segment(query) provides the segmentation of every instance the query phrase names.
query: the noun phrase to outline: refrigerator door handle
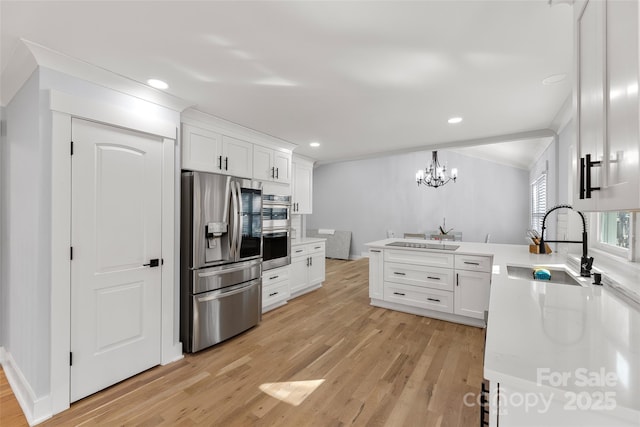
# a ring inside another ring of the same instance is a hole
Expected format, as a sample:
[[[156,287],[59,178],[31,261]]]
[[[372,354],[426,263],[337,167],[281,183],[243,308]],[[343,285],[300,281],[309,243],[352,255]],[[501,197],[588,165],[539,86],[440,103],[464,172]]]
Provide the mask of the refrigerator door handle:
[[[236,236],[238,227],[239,217],[240,217],[239,212],[238,199],[236,195],[235,182],[231,180],[230,187],[230,195],[232,203],[231,224],[232,224],[229,238],[230,248],[230,256],[235,260],[240,256],[237,252],[236,241]]]
[[[242,243],[242,237],[243,223],[244,219],[242,214],[243,212],[243,206],[241,194],[241,187],[240,183],[236,181],[236,194],[238,206],[237,224],[236,239],[236,247],[237,257],[240,258],[240,250]]]

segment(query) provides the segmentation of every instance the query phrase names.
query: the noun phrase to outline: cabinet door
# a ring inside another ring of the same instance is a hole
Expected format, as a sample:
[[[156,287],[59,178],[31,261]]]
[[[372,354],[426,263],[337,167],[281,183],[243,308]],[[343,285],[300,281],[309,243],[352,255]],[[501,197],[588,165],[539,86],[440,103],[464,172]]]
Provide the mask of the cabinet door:
[[[320,252],[317,251],[310,255],[310,263],[308,271],[308,282],[309,286],[315,285],[321,283],[325,280],[325,255],[324,246],[322,246],[322,251]]]
[[[282,183],[291,183],[291,154],[279,151],[275,151],[273,155],[273,166],[275,169],[275,181]]]
[[[220,160],[222,153],[222,135],[214,132],[184,124],[182,128],[182,168],[195,171],[214,172],[220,172]]]
[[[262,181],[273,181],[275,174],[273,169],[273,150],[261,146],[255,145],[253,153],[253,178]]]
[[[253,170],[253,144],[249,143],[249,142],[226,136],[223,136],[222,152],[223,160],[223,173],[235,176],[247,178],[251,178]]]
[[[607,105],[607,133],[605,163],[602,170],[606,175],[604,181],[605,188],[598,193],[598,210],[631,210],[640,208],[640,196],[638,170],[639,160],[639,129],[638,88],[639,53],[638,38],[638,1],[608,1],[606,5],[606,47],[608,88]]]
[[[596,210],[598,192],[593,192],[590,199],[580,199],[580,181],[579,177],[581,173],[580,158],[585,159],[587,154],[591,155],[591,161],[601,161],[603,157],[603,150],[605,135],[605,55],[604,2],[596,1],[587,1],[584,7],[575,6],[575,38],[576,84],[575,93],[577,98],[575,103],[577,110],[575,111],[578,147],[577,152],[576,177],[578,183],[574,197],[574,207],[583,210]],[[601,167],[590,168],[591,176],[591,186],[596,187],[601,184]]]
[[[473,271],[462,271],[456,270],[456,285],[454,288],[454,313],[460,315],[480,319],[484,319],[484,311],[488,310],[490,290],[490,273]]]
[[[294,163],[293,186],[293,204],[294,202],[293,212],[297,214],[312,214],[312,177],[313,167],[308,165],[299,163]]]
[[[291,295],[306,288],[307,287],[308,271],[308,257],[301,257],[293,258],[292,260],[290,272],[290,287]]]
[[[383,257],[382,250],[378,249],[369,249],[369,297],[376,299],[383,299]]]

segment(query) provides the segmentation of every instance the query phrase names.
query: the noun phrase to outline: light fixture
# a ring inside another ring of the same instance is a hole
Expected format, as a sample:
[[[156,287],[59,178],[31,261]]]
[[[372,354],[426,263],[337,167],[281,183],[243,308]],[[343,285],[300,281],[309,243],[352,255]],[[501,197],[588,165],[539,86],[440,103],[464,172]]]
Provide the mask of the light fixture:
[[[432,151],[432,161],[430,165],[423,170],[419,170],[416,173],[416,181],[418,186],[423,185],[430,187],[437,188],[446,184],[452,180],[455,182],[457,178],[457,169],[455,168],[451,169],[450,175],[447,175],[447,170],[446,165],[441,166],[438,160],[437,151]]]
[[[320,143],[318,142],[311,142],[309,143],[310,147],[311,147],[315,148],[320,146]]]
[[[452,117],[448,119],[448,123],[451,124],[457,124],[461,122],[462,122],[463,119],[460,117]]]
[[[165,82],[161,80],[155,79],[148,79],[147,82],[150,86],[154,87],[154,88],[163,90],[168,88],[168,84]]]

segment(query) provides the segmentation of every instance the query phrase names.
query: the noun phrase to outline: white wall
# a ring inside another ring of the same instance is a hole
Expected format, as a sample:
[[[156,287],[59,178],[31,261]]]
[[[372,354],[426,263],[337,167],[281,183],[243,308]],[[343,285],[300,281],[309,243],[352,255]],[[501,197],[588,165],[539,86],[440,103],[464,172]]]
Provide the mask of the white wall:
[[[6,108],[7,133],[3,155],[2,206],[2,291],[4,298],[5,335],[3,339],[3,347],[9,352],[36,396],[43,396],[49,393],[50,320],[50,221],[50,161],[46,158],[51,146],[41,139],[39,73],[37,69]]]
[[[525,244],[525,232],[528,227],[528,171],[506,166],[448,151],[438,151],[440,162],[459,169],[459,180],[437,189],[418,187],[415,181],[415,171],[425,167],[432,159],[430,150],[378,158],[321,165],[314,169],[313,182],[313,214],[307,217],[307,228],[328,228],[352,231],[351,256],[360,256],[364,250],[364,243],[386,238],[388,230],[393,230],[399,238],[406,232],[429,232],[437,229],[445,216],[447,227],[463,233],[463,240],[481,242],[485,240],[486,234],[491,233],[493,243]]]

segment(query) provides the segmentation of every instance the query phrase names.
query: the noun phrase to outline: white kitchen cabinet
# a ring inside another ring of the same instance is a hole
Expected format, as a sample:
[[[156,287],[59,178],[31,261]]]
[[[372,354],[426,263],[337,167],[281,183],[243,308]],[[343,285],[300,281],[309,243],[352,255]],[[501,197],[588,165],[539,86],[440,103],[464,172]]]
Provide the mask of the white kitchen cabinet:
[[[262,181],[270,181],[287,184],[291,183],[291,152],[276,150],[256,145],[253,152],[253,178]]]
[[[454,313],[461,315],[480,319],[484,319],[484,312],[488,310],[490,290],[491,274],[486,272],[456,270],[456,284],[454,294]]]
[[[291,296],[294,297],[318,288],[325,279],[325,242],[312,242],[314,243],[292,244],[292,257],[290,273],[290,282]]]
[[[186,124],[183,124],[182,133],[182,168],[190,170],[219,173],[248,178],[252,178],[253,150],[253,144],[209,130]]]
[[[492,258],[488,256],[468,255],[455,255],[455,275],[454,300],[454,313],[460,315],[480,319],[484,319],[484,313],[489,307],[489,301],[491,280]]]
[[[252,178],[252,174],[253,170],[252,166],[253,162],[253,145],[249,142],[228,136],[223,135],[222,142],[221,165],[224,169],[222,173],[245,178]]]
[[[312,214],[312,198],[313,176],[313,163],[309,161],[296,157],[293,158],[292,165],[293,172],[292,189],[292,213],[299,214]]]
[[[574,6],[575,30],[575,109],[574,113],[578,146],[574,174],[576,182],[572,205],[583,211],[631,210],[640,208],[640,176],[637,171],[640,160],[639,100],[638,96],[639,46],[638,1],[597,1],[577,1]]]
[[[290,285],[289,276],[290,270],[289,266],[285,266],[269,270],[263,272],[262,279],[262,312],[264,313],[285,304],[290,297]]]
[[[378,249],[369,249],[369,298],[383,299],[383,264],[384,266],[382,250]]]

